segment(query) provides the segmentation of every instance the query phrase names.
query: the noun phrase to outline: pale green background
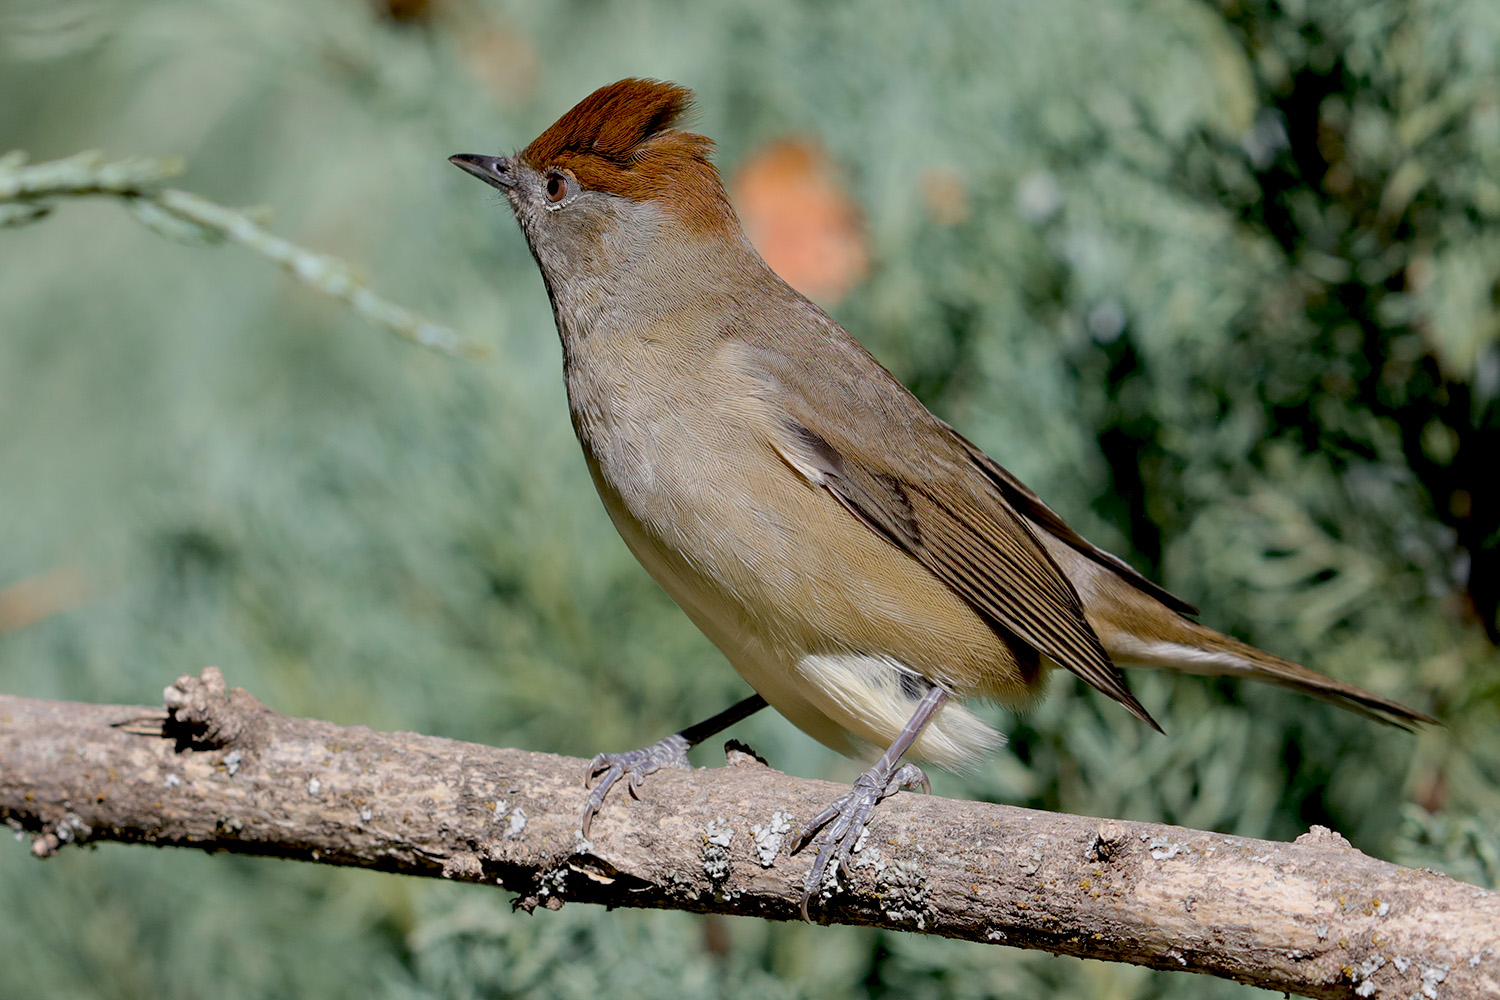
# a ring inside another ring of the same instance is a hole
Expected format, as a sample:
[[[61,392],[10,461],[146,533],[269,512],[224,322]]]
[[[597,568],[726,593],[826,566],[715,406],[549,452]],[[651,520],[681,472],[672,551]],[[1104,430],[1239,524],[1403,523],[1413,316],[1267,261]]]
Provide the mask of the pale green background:
[[[1065,0],[1055,3],[440,2],[425,22],[398,25],[357,0],[5,0],[0,3],[0,145],[44,159],[84,150],[186,157],[182,187],[231,205],[269,205],[275,233],[346,258],[381,292],[493,347],[489,363],[457,362],[396,340],[241,249],[173,245],[107,201],[61,205],[50,219],[0,234],[0,587],[67,565],[83,570],[85,603],[0,637],[0,691],[35,696],[153,704],[173,676],[212,663],[280,711],[583,756],[647,743],[746,694],[743,684],[634,563],[602,514],[568,425],[555,336],[541,281],[503,204],[444,157],[517,148],[596,86],[632,74],[693,86],[726,172],[765,142],[812,136],[831,153],[862,216],[874,270],[835,313],[931,405],[1046,496],[1074,524],[1203,607],[1205,621],[1444,717],[1450,727],[1411,737],[1278,690],[1136,674],[1132,684],[1171,735],[1162,738],[1067,679],[1026,718],[993,714],[1014,745],[977,775],[936,779],[942,793],[1282,838],[1327,822],[1368,852],[1486,882],[1497,873],[1496,654],[1465,605],[1462,550],[1400,436],[1425,391],[1383,413],[1355,391],[1371,358],[1433,364],[1473,398],[1467,417],[1423,431],[1434,462],[1497,421],[1496,278],[1500,273],[1500,9],[1489,0],[1444,3]],[[108,845],[36,864],[19,842],[0,849],[0,997],[1249,997],[1235,984],[893,933],[592,909],[514,915],[504,892],[305,865]],[[734,730],[783,770],[848,779],[856,770],[769,714]],[[923,185],[934,168],[962,178],[972,214],[955,227],[931,219]],[[1345,164],[1352,187],[1290,168],[1310,149]],[[1278,142],[1309,108],[1323,131]]]

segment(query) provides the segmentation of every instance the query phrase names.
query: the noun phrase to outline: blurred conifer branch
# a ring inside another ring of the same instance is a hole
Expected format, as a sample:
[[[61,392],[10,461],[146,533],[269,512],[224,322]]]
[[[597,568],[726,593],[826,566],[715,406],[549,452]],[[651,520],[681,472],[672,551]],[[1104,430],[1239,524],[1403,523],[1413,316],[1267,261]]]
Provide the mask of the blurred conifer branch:
[[[181,173],[185,164],[177,157],[130,158],[107,162],[98,151],[82,152],[63,159],[28,166],[25,152],[14,150],[0,156],[0,227],[30,224],[49,215],[58,199],[104,195],[121,199],[139,220],[164,237],[191,244],[237,243],[277,263],[303,283],[347,303],[355,312],[416,344],[457,357],[476,359],[486,356],[486,348],[376,293],[356,277],[350,265],[336,257],[310,250],[269,232],[264,225],[265,209],[232,209],[186,191],[164,186],[167,180]]]

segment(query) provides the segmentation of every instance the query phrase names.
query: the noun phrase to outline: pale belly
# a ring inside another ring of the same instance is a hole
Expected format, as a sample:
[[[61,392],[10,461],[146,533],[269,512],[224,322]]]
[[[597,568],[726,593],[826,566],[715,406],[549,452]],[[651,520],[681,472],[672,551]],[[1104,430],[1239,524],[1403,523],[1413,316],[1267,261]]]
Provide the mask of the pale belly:
[[[615,485],[586,447],[595,484],[618,531],[641,564],[767,702],[801,730],[840,753],[863,757],[887,747],[910,717],[932,677],[942,678],[941,662],[974,654],[959,637],[925,625],[907,604],[924,597],[923,584],[944,595],[948,593],[923,571],[916,588],[883,586],[890,573],[856,574],[820,558],[828,527],[821,519],[833,512],[838,528],[868,531],[815,490],[786,474],[780,490],[760,487],[758,495],[776,513],[748,526],[709,511],[738,511],[745,505],[718,498],[696,506],[680,481],[667,487],[676,500],[669,508],[654,502],[664,485],[658,481],[633,503]],[[1003,738],[957,701],[949,701],[908,754],[953,770],[970,766],[1003,743]],[[871,533],[867,540],[881,556],[877,568],[910,559]],[[919,667],[899,652],[915,643],[925,651]],[[653,475],[670,475],[672,470],[657,462]],[[994,637],[978,626],[992,645]]]

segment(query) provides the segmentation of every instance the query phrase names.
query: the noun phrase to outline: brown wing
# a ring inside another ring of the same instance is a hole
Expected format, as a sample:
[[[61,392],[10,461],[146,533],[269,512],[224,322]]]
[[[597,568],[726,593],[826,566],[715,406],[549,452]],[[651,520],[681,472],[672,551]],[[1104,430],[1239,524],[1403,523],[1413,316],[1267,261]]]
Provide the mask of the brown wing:
[[[973,607],[1003,637],[1027,643],[1118,701],[1159,732],[1161,728],[1134,697],[1085,618],[1075,590],[1015,510],[995,494],[965,489],[958,472],[945,476],[901,476],[856,459],[803,421],[784,416],[778,452],[812,483],[829,491],[842,505],[874,531],[910,554]]]
[[[1074,530],[1038,496],[1007,470],[962,435],[948,427],[949,432],[961,443],[973,462],[1008,502],[1030,521],[1095,561],[1114,571],[1132,585],[1178,613],[1193,616],[1199,615],[1198,609],[1142,575],[1122,559],[1094,545]]]

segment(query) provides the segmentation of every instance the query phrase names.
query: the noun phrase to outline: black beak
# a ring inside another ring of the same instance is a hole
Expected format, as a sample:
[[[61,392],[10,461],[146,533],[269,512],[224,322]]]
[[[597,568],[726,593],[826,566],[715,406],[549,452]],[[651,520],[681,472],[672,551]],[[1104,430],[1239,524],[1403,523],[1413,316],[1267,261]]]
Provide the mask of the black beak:
[[[465,171],[492,186],[502,190],[514,188],[517,182],[510,172],[511,162],[508,158],[471,154],[456,154],[449,157],[449,161]]]

